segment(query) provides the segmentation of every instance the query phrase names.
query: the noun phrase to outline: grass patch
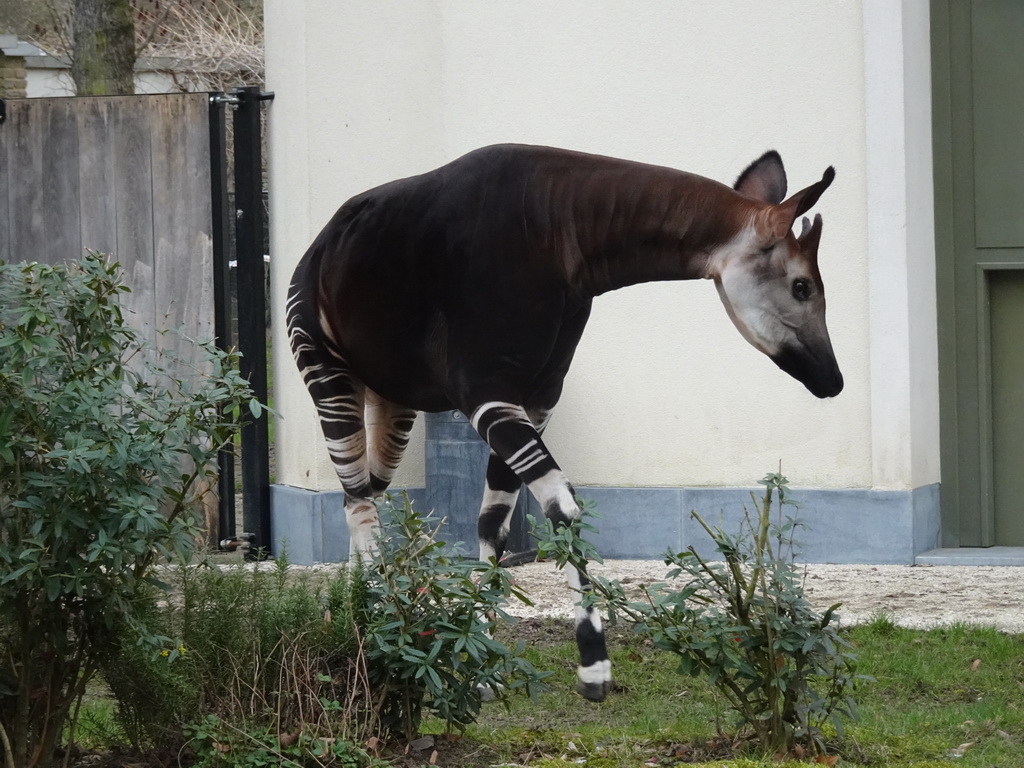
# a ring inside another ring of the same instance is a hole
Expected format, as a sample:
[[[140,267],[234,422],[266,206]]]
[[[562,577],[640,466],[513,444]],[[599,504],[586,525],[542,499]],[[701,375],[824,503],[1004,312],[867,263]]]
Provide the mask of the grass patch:
[[[964,624],[923,632],[875,623],[850,630],[849,637],[858,649],[862,670],[876,679],[877,683],[863,687],[861,694],[861,721],[851,732],[861,746],[865,764],[910,764],[928,759],[949,761],[959,766],[1024,766],[1024,637],[1000,633],[993,629]]]
[[[533,703],[523,697],[512,697],[507,708],[494,704],[485,706],[479,720],[454,741],[444,738],[445,722],[426,717],[421,731],[436,735],[437,765],[476,768],[506,764],[544,768],[577,765],[605,768],[615,766],[702,766],[718,768],[767,768],[779,763],[730,738],[736,726],[731,710],[702,679],[678,674],[676,660],[621,625],[608,630],[617,687],[603,704],[591,704],[575,694],[576,649],[569,621],[533,619],[499,629],[501,641],[526,640],[528,660],[540,670],[551,671],[550,690]],[[842,633],[855,646],[860,672],[877,680],[859,685],[860,721],[848,725],[846,743],[841,747],[830,741],[830,754],[839,754],[846,768],[955,768],[1011,768],[1024,765],[1024,636],[1005,635],[989,628],[961,625],[924,632],[899,628],[890,617],[878,616],[866,625]],[[100,693],[87,698],[80,734],[82,746],[100,749],[117,726],[109,703]],[[401,743],[381,755],[388,764],[402,768],[426,766],[434,746],[419,754],[404,755]]]
[[[573,765],[603,766],[684,765],[748,768],[776,765],[770,755],[751,754],[718,734],[734,730],[730,712],[703,680],[677,674],[675,661],[621,628],[610,636],[617,688],[602,705],[589,704],[574,693],[576,652],[568,622],[532,620],[502,631],[527,640],[530,661],[541,670],[552,670],[551,689],[535,705],[524,699],[513,700],[510,709],[489,706],[464,736],[458,766],[480,766],[508,763],[546,768]],[[879,766],[926,768],[1024,766],[1024,638],[969,624],[927,631],[904,630],[883,616],[867,625],[844,631],[859,655],[859,671],[878,681],[859,685],[860,722],[849,725],[846,744],[836,750],[848,768]],[[440,733],[444,724],[426,720],[424,731]]]

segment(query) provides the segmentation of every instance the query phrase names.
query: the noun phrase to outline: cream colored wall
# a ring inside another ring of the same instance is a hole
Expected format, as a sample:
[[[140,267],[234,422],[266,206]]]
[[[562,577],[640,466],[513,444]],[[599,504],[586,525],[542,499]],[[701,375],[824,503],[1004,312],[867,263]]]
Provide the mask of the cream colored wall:
[[[514,3],[266,0],[268,88],[277,92],[271,111],[270,151],[277,406],[285,418],[278,426],[278,482],[315,489],[337,488],[307,395],[284,352],[283,299],[291,269],[313,237],[344,199],[372,185],[434,167],[477,146],[506,141],[556,145],[683,168],[730,183],[749,162],[771,147],[783,154],[792,191],[819,179],[826,165],[835,165],[838,179],[816,207],[825,220],[820,263],[828,294],[831,337],[846,379],[846,390],[837,399],[820,402],[743,341],[731,326],[710,282],[642,285],[599,297],[546,440],[576,484],[705,486],[748,484],[779,464],[798,485],[824,487],[908,487],[939,479],[925,452],[910,451],[911,430],[929,431],[927,407],[891,430],[872,410],[872,397],[896,396],[895,415],[909,407],[915,386],[930,386],[929,376],[908,369],[894,381],[871,376],[881,329],[870,315],[880,299],[872,289],[891,270],[908,286],[907,258],[927,258],[926,250],[896,252],[891,262],[869,251],[869,238],[884,242],[906,225],[906,217],[869,221],[869,133],[888,141],[890,128],[868,113],[867,87],[878,87],[864,58],[888,0],[806,2],[548,2],[533,0]],[[418,432],[398,482],[416,486],[423,483],[422,435]],[[911,343],[930,332],[926,317],[887,347],[883,358],[911,354]],[[904,289],[887,307],[888,317],[908,326],[912,296]],[[900,40],[873,49],[875,63],[904,58]],[[903,95],[884,91],[875,102],[904,113]],[[906,190],[921,179],[913,167],[895,180]],[[926,3],[907,1],[911,16]],[[903,169],[912,163],[896,150]],[[908,25],[911,39],[921,19]]]
[[[871,356],[873,483],[876,488],[913,488],[939,480],[939,425],[934,222],[931,127],[931,61],[928,6],[923,0],[864,0],[868,181]]]
[[[391,179],[424,171],[445,162],[440,94],[439,8],[432,2],[405,3],[395,0],[336,3],[329,0],[269,0],[265,5],[267,88],[275,92],[268,128],[272,258],[275,400],[282,417],[276,425],[278,483],[319,490],[339,488],[310,400],[290,358],[282,311],[292,269],[310,242],[344,200],[358,192]],[[423,435],[421,418],[395,485],[423,486]]]

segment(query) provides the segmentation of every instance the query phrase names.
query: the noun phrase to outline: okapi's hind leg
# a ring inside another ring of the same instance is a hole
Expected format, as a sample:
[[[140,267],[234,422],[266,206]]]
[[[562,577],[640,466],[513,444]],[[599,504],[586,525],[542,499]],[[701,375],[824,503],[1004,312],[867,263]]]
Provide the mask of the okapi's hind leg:
[[[372,494],[379,497],[387,490],[401,461],[409,442],[409,437],[417,415],[416,410],[400,406],[382,398],[367,387],[365,398],[365,417],[368,464]]]
[[[539,501],[546,515],[556,527],[567,525],[579,516],[580,511],[571,485],[543,443],[540,434],[522,406],[505,402],[487,402],[472,410],[471,423],[498,456]],[[590,701],[603,701],[611,687],[611,671],[601,619],[596,609],[582,605],[582,595],[592,587],[584,571],[570,567],[565,570],[570,588],[578,595],[574,599],[576,638],[580,654],[580,664],[577,670],[579,692]],[[486,545],[482,536],[481,549],[482,556]]]
[[[301,310],[303,305],[299,296],[293,295],[289,298],[288,315],[288,328],[291,347],[300,373],[316,407],[329,454],[345,493],[345,510],[350,539],[350,556],[376,550],[376,534],[379,524],[368,461],[364,418],[365,386],[354,375],[345,359],[329,347],[329,343],[317,329],[310,330]]]

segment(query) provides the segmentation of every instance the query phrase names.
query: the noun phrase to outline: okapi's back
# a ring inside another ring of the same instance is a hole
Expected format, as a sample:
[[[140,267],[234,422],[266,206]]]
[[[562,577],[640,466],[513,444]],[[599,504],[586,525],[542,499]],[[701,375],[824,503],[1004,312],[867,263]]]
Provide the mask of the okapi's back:
[[[407,309],[425,294],[443,302],[451,285],[513,247],[510,240],[517,240],[516,247],[524,250],[523,194],[529,167],[496,146],[474,152],[438,169],[420,175],[394,181],[363,192],[345,203],[315,240],[306,257],[319,260],[320,282],[345,292],[345,286],[355,286],[361,297],[387,301]]]
[[[534,338],[554,337],[562,319],[583,309],[596,294],[641,281],[698,277],[683,267],[678,251],[701,251],[722,236],[721,218],[707,215],[727,198],[742,199],[723,184],[672,169],[560,149],[519,145],[497,145],[473,151],[433,171],[385,184],[355,196],[343,205],[313,243],[299,267],[314,292],[324,328],[367,380],[400,395],[388,382],[402,377],[426,383],[422,388],[444,393],[449,383],[452,349],[478,349],[486,338],[503,337],[504,359],[518,360],[536,355]],[[446,403],[438,396],[429,401],[443,408]]]

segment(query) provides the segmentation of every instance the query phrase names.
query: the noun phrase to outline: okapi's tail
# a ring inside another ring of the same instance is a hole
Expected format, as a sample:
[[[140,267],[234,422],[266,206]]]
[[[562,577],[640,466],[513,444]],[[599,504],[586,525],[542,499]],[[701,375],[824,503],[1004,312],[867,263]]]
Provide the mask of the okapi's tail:
[[[324,253],[335,246],[340,233],[344,231],[365,204],[355,198],[342,206],[314,241],[296,266],[288,292],[286,307],[286,325],[293,354],[300,371],[305,371],[318,362],[314,358],[319,351],[326,351],[333,357],[341,358],[341,352],[321,326],[320,285],[320,271]]]
[[[286,306],[286,326],[293,355],[300,371],[306,380],[306,373],[318,370],[322,366],[324,353],[340,359],[342,355],[321,326],[320,287],[320,268],[324,250],[320,236],[309,248],[296,267],[288,291]],[[311,384],[307,378],[307,388]]]

